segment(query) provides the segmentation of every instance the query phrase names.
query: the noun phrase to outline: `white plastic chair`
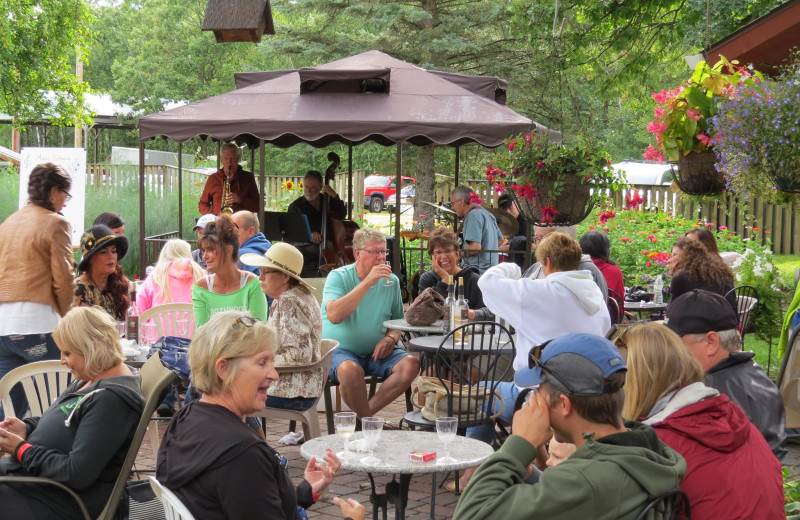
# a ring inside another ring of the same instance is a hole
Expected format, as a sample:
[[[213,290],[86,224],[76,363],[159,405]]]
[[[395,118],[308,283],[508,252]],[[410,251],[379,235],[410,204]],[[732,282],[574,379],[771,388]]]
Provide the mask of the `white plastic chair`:
[[[151,486],[156,496],[164,506],[164,511],[166,520],[195,520],[192,514],[176,495],[162,484],[153,476],[148,476]]]
[[[0,381],[0,397],[6,417],[14,417],[23,418],[18,411],[14,410],[10,395],[10,391],[17,383],[21,383],[30,408],[30,416],[35,417],[40,417],[66,389],[72,380],[72,375],[68,368],[57,360],[48,360],[30,363],[14,369],[7,373]]]
[[[187,320],[186,333],[184,337],[191,338],[195,325],[193,311],[193,307],[191,303],[171,303],[153,307],[141,313],[139,319],[139,333],[142,338],[142,328],[144,324],[151,320],[155,323],[157,337],[170,336],[180,336],[177,325],[177,320]]]
[[[321,435],[317,410],[317,404],[323,392],[334,350],[339,344],[338,340],[322,339],[320,345],[321,359],[312,364],[295,366],[275,367],[279,375],[318,370],[322,371],[323,375],[320,379],[320,384],[317,390],[317,397],[312,406],[306,410],[290,410],[267,407],[263,410],[249,416],[270,419],[279,419],[302,422],[305,440],[313,439]]]

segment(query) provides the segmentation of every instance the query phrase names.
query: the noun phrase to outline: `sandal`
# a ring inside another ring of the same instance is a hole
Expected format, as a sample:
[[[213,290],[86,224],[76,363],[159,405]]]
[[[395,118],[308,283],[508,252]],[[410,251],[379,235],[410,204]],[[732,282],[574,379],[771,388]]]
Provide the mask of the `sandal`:
[[[456,494],[457,495],[461,495],[462,491],[460,487],[457,491],[456,488],[457,482],[458,481],[454,480],[453,481],[449,481],[445,484],[444,489],[451,492]]]

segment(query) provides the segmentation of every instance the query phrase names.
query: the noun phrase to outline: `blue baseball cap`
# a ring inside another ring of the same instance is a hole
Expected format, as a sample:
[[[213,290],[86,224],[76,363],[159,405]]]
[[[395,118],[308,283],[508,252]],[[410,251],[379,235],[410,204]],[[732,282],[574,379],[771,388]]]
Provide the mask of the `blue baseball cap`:
[[[575,395],[586,396],[598,396],[618,391],[622,386],[610,386],[605,383],[608,377],[621,370],[628,371],[625,363],[614,344],[604,337],[583,333],[572,333],[550,340],[543,349],[537,365],[519,370],[515,373],[515,383],[521,387],[530,387],[546,382],[555,388]]]

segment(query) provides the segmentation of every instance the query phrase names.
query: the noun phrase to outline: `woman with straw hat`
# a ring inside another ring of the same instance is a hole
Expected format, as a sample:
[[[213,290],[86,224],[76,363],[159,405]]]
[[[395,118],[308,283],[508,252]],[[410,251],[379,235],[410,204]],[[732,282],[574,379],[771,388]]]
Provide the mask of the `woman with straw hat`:
[[[322,324],[320,307],[309,286],[299,275],[303,265],[303,254],[295,247],[287,243],[277,242],[263,256],[250,253],[242,255],[241,260],[244,264],[261,267],[260,281],[264,293],[274,299],[270,309],[268,323],[278,331],[278,343],[275,354],[275,366],[307,365],[320,360],[320,344]],[[314,403],[324,374],[319,370],[282,375],[269,389],[266,405],[270,407],[301,410],[309,409]]]

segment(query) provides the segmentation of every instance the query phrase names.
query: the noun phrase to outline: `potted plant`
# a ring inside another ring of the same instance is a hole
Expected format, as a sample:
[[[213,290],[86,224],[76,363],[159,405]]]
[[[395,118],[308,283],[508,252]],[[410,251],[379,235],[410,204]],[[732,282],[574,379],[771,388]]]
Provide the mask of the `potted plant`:
[[[596,202],[606,198],[609,191],[621,189],[624,183],[619,173],[610,168],[611,161],[607,152],[591,145],[585,139],[578,139],[574,145],[568,146],[550,141],[547,134],[542,132],[535,132],[528,134],[520,134],[507,140],[507,149],[495,155],[494,160],[487,166],[486,173],[487,178],[499,192],[507,191],[516,197],[522,214],[529,223],[543,225],[573,225],[585,219]]]
[[[677,163],[676,182],[683,192],[693,195],[712,195],[722,193],[726,187],[724,176],[715,169],[716,156],[713,151],[713,144],[716,131],[712,121],[719,108],[732,94],[738,85],[752,85],[754,81],[752,74],[722,58],[711,68],[705,60],[698,63],[689,81],[672,90],[652,94],[657,105],[654,110],[655,119],[648,124],[648,131],[656,136],[657,147],[650,145],[643,155],[647,160],[667,161]]]
[[[800,105],[800,77],[784,77],[778,80],[766,80],[747,88],[738,88],[732,98],[722,106],[714,119],[714,124],[718,131],[715,147],[719,158],[719,167],[726,175],[729,187],[737,192],[768,199],[774,202],[787,202],[789,197],[776,194],[775,190],[795,194],[800,193]]]

